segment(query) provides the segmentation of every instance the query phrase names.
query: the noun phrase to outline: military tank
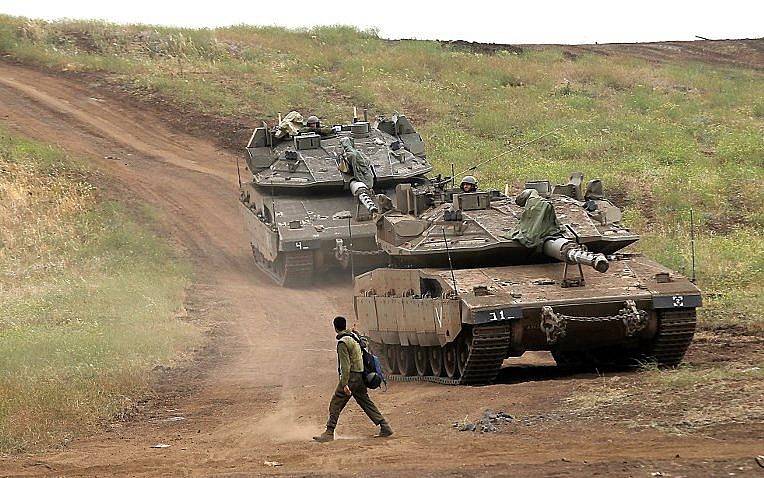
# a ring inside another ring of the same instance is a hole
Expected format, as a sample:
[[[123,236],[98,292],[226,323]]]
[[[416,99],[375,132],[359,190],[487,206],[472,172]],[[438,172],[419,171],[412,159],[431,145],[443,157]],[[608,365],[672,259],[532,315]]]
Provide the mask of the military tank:
[[[583,174],[577,173],[565,184],[552,187],[549,181],[533,181],[517,196],[507,196],[496,191],[462,192],[432,184],[424,186],[401,185],[396,188],[394,209],[380,215],[376,223],[379,246],[390,256],[390,265],[358,275],[354,284],[354,303],[357,325],[369,339],[395,379],[448,384],[487,384],[495,380],[504,360],[531,351],[550,351],[559,365],[572,368],[607,365],[622,367],[650,360],[666,367],[679,364],[692,339],[696,324],[696,308],[701,306],[701,293],[689,279],[641,255],[622,250],[640,237],[621,224],[621,210],[604,197],[600,180],[583,183]]]
[[[399,183],[423,184],[432,167],[426,160],[424,142],[405,115],[396,114],[370,122],[364,110],[364,118],[359,120],[355,114],[352,123],[323,127],[317,123],[308,127],[299,112],[291,112],[279,120],[274,128],[265,124],[255,129],[247,145],[247,170],[252,174],[250,179],[240,183],[240,203],[256,264],[277,283],[286,286],[300,286],[310,284],[317,272],[337,267],[346,268],[353,265],[360,271],[387,262],[375,241],[376,228],[372,218],[379,209],[378,201],[384,201]]]

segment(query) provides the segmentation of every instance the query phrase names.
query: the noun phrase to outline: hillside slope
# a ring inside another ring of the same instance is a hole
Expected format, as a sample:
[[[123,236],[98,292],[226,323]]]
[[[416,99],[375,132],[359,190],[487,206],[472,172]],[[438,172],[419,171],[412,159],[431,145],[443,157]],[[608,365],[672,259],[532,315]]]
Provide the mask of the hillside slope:
[[[40,139],[87,158],[109,179],[109,191],[156,208],[156,218],[194,265],[194,276],[185,301],[189,321],[212,325],[218,333],[188,369],[164,375],[162,368],[143,377],[163,376],[154,398],[128,420],[104,421],[102,431],[69,443],[64,448],[1,457],[0,476],[89,476],[262,475],[277,472],[289,475],[442,476],[512,476],[580,476],[586,474],[646,476],[648,471],[687,476],[742,474],[759,466],[750,458],[764,435],[762,389],[764,337],[726,331],[698,332],[681,369],[571,374],[556,368],[551,358],[533,354],[519,363],[509,360],[495,384],[488,387],[451,387],[395,382],[375,397],[397,431],[393,440],[374,440],[366,416],[354,406],[344,415],[338,430],[342,439],[323,447],[309,439],[322,426],[337,367],[330,318],[352,313],[350,282],[328,278],[310,289],[285,289],[276,286],[255,269],[237,206],[235,156],[215,148],[211,141],[168,127],[163,118],[89,83],[0,62],[0,102],[4,107],[0,121],[11,130]],[[493,435],[462,433],[452,427],[453,421],[481,415],[486,408],[509,411],[516,418]],[[143,277],[126,276],[124,292],[142,291]],[[68,390],[57,389],[49,396],[66,404],[79,403]],[[87,300],[71,308],[80,314],[97,312]],[[99,256],[90,252],[83,255],[85,266],[98,266]],[[30,413],[28,423],[45,426],[40,414]],[[33,347],[44,342],[34,336],[27,342]],[[60,417],[68,413],[51,400]],[[101,384],[85,389],[100,394]],[[284,463],[276,471],[266,462]],[[147,298],[137,298],[131,305],[142,305]],[[118,307],[115,313],[129,312],[131,307]],[[150,334],[161,343],[166,334]],[[162,442],[170,448],[149,448]],[[155,331],[148,325],[139,332]]]
[[[345,27],[321,27],[303,32],[272,27],[233,27],[208,31],[92,22],[46,22],[0,16],[0,52],[11,59],[86,79],[130,95],[185,129],[215,134],[219,141],[237,154],[254,126],[292,109],[315,113],[328,122],[347,120],[354,106],[369,107],[374,114],[402,110],[414,120],[429,145],[429,156],[440,172],[448,173],[452,162],[458,172],[509,147],[552,130],[554,134],[475,172],[482,185],[502,188],[505,183],[518,187],[528,178],[546,178],[562,182],[575,169],[603,179],[607,192],[626,207],[627,223],[646,235],[640,247],[671,267],[689,272],[689,210],[694,208],[699,233],[699,277],[711,300],[703,316],[727,325],[741,322],[761,328],[763,302],[761,289],[764,210],[764,140],[764,72],[719,64],[718,58],[738,58],[760,68],[762,40],[731,42],[692,42],[680,48],[672,44],[525,47],[511,51],[420,41],[384,41],[372,33]],[[635,58],[634,54],[650,57],[654,62]],[[707,57],[712,63],[688,61]]]

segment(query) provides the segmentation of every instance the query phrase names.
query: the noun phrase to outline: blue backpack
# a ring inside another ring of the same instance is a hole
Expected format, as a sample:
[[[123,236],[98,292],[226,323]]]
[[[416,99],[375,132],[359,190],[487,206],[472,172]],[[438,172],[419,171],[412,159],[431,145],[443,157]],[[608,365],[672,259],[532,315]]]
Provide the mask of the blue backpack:
[[[378,357],[371,353],[367,346],[367,341],[354,333],[348,334],[358,343],[361,349],[364,369],[363,374],[363,379],[367,388],[372,389],[377,389],[384,383],[386,386],[386,381],[381,362]]]

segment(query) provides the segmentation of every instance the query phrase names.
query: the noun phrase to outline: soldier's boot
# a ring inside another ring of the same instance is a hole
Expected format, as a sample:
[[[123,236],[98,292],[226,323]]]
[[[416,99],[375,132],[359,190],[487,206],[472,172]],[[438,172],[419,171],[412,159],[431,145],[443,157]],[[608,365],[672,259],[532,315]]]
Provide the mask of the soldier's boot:
[[[380,429],[379,433],[376,437],[388,437],[392,435],[393,431],[389,424],[385,421],[384,421],[380,423]]]
[[[313,437],[313,441],[314,440],[321,443],[332,441],[334,440],[334,430],[331,430],[327,428],[321,435],[315,436]]]

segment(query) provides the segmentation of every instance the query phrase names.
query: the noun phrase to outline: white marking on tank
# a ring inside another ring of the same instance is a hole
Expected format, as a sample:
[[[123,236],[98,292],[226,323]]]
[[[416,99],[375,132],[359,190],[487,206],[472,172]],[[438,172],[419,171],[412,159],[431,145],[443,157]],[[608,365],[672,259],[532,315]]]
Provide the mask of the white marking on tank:
[[[435,319],[438,325],[438,328],[442,328],[443,308],[442,302],[435,307]]]

